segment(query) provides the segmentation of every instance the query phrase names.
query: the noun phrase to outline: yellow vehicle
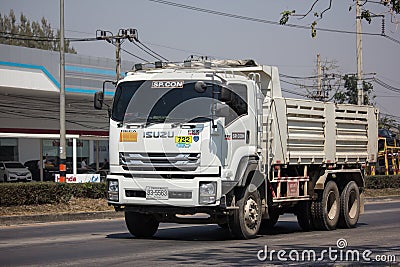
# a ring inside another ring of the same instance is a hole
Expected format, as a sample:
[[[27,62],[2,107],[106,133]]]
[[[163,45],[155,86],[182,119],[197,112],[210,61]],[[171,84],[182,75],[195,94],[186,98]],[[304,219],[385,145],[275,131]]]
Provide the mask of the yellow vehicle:
[[[399,154],[400,148],[394,138],[389,140],[385,137],[378,137],[378,156],[377,163],[375,171],[375,174],[390,175],[396,175],[400,173],[400,156]]]

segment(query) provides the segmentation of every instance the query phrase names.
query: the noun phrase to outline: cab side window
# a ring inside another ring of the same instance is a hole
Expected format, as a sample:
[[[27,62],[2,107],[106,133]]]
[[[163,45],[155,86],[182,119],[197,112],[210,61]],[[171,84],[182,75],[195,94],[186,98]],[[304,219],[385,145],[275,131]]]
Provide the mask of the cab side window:
[[[247,115],[248,113],[247,92],[247,86],[242,84],[230,84],[229,86],[230,92],[229,91],[230,98],[225,101],[224,101],[227,106],[228,104],[229,110],[229,115],[225,117],[225,123],[228,124],[230,123],[239,117],[243,115]]]

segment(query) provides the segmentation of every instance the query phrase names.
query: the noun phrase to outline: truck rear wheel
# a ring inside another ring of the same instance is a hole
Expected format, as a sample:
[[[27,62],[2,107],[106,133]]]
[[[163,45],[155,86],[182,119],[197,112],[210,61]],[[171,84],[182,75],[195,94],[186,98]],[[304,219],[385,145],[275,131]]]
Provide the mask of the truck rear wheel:
[[[128,229],[131,234],[139,238],[149,238],[153,236],[156,232],[160,223],[157,220],[154,215],[149,214],[145,214],[134,212],[125,211],[125,221]]]
[[[297,220],[299,225],[302,229],[304,231],[309,231],[313,229],[312,219],[311,210],[311,202],[309,201],[302,201],[298,203],[296,211]]]
[[[340,197],[340,209],[339,226],[343,228],[354,228],[358,221],[360,213],[360,198],[359,189],[357,185],[354,181],[350,181],[343,190]]]
[[[255,187],[250,185],[244,190],[239,194],[239,199],[235,204],[240,208],[234,211],[234,214],[230,216],[229,221],[229,227],[232,234],[237,238],[244,239],[248,239],[256,237],[259,231],[262,217],[261,210],[261,201],[260,196],[258,191]]]
[[[313,225],[316,229],[321,230],[335,230],[339,219],[340,209],[340,200],[338,187],[334,181],[329,181],[325,186],[323,193],[319,195],[317,200],[311,203],[311,210]]]

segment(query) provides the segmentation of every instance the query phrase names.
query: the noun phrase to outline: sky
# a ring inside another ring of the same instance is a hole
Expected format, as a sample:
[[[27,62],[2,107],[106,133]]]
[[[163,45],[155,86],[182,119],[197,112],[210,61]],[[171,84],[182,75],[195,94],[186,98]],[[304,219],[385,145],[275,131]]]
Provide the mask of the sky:
[[[337,68],[332,72],[344,74],[357,72],[356,57],[356,35],[352,34],[318,31],[316,38],[311,38],[311,30],[250,21],[185,9],[148,0],[65,0],[65,37],[70,38],[78,38],[95,37],[96,30],[101,29],[117,33],[119,29],[132,28],[137,29],[140,41],[170,61],[183,61],[191,55],[209,56],[219,59],[253,59],[260,64],[277,66],[281,74],[298,77],[312,76],[316,74],[316,59],[319,52],[323,61],[334,61]],[[306,13],[312,4],[304,5],[306,1],[290,0],[217,0],[204,0],[200,1],[190,0],[168,0],[172,2],[257,19],[279,22],[281,12],[285,10],[295,10],[299,14]],[[391,41],[381,36],[363,35],[363,73],[376,73],[377,78],[395,88],[400,88],[400,43]],[[54,29],[59,28],[60,3],[55,0],[0,0],[0,14],[7,14],[12,8],[18,17],[22,12],[30,21],[38,21],[44,16]],[[345,1],[334,1],[332,8],[324,13],[323,19],[319,20],[317,27],[322,28],[355,32],[355,6],[349,12],[349,7],[355,3],[351,0]],[[382,113],[397,116],[400,123],[400,93],[391,91],[373,82],[376,105]],[[71,45],[82,55],[115,58],[115,47],[104,41],[75,42]],[[371,3],[364,6],[376,14],[385,14],[385,33],[396,40],[400,41],[400,26],[391,22],[390,14],[385,13],[386,9],[377,4]],[[376,18],[369,24],[363,20],[363,33],[381,33],[381,18]],[[147,60],[154,61],[154,59],[145,54],[130,42],[124,42],[122,48]],[[303,19],[295,17],[290,18],[289,23],[309,27],[314,19],[311,12],[309,16]],[[305,89],[288,83],[282,83],[282,89],[306,95]],[[320,0],[314,9],[318,11],[324,10],[328,6],[329,0]],[[313,80],[284,78],[289,82],[297,84],[302,83],[312,84]],[[135,62],[141,61],[126,53],[122,53],[122,59]],[[283,93],[289,97],[301,97],[290,93]]]

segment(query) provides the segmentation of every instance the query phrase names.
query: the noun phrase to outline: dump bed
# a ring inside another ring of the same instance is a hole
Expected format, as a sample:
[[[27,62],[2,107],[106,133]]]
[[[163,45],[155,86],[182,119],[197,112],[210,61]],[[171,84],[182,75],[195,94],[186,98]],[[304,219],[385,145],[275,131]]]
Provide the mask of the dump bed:
[[[333,164],[372,163],[376,161],[377,147],[378,112],[376,108],[369,106],[359,106],[347,104],[339,104],[309,100],[304,100],[278,97],[266,99],[263,106],[264,119],[263,134],[265,158],[270,160],[270,164]]]

